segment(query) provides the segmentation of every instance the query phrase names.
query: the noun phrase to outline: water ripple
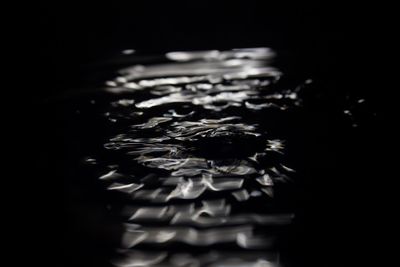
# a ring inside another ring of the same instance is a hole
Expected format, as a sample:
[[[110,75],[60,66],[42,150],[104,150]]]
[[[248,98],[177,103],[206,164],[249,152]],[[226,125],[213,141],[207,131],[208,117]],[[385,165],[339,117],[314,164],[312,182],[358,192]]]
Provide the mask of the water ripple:
[[[286,142],[283,138],[269,133],[270,123],[266,117],[260,116],[260,112],[287,112],[301,107],[302,103],[298,88],[288,89],[276,89],[283,73],[269,65],[275,54],[270,48],[250,48],[219,51],[169,52],[165,56],[169,62],[145,65],[136,65],[121,70],[115,78],[107,82],[106,91],[117,97],[105,108],[104,113],[113,123],[110,128],[115,129],[104,144],[103,160],[109,161],[112,168],[105,169],[99,178],[110,193],[123,195],[126,202],[115,209],[125,228],[118,255],[112,262],[117,267],[144,266],[280,266],[277,258],[278,252],[274,245],[280,228],[290,225],[294,217],[293,211],[279,208],[275,187],[289,184],[295,172],[285,161]],[[185,254],[172,249],[177,244],[184,247]],[[204,249],[200,253],[192,251],[193,247]],[[237,252],[228,252],[233,247]]]

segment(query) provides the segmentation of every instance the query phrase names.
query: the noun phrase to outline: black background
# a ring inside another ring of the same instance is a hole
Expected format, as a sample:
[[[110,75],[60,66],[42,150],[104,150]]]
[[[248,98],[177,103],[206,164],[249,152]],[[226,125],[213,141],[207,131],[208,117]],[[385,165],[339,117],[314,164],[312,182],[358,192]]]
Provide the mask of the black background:
[[[37,62],[32,62],[34,66],[41,66],[45,72],[37,78],[43,78],[43,85],[58,83],[58,87],[65,87],[75,83],[84,64],[104,59],[113,55],[122,49],[135,49],[139,52],[157,52],[177,50],[220,49],[267,46],[276,49],[284,55],[288,53],[292,59],[291,64],[296,64],[298,70],[306,68],[314,73],[327,76],[335,72],[340,72],[337,78],[345,79],[348,74],[354,74],[354,68],[361,66],[361,62],[368,62],[367,58],[376,57],[375,52],[370,50],[380,39],[382,24],[378,24],[379,12],[366,4],[358,5],[331,3],[313,3],[305,2],[289,3],[273,1],[118,1],[95,3],[75,3],[59,1],[39,4],[38,12],[32,12],[32,19],[28,23],[32,30],[27,36],[38,50],[33,52],[39,56]],[[58,90],[48,88],[44,93]]]
[[[35,251],[33,259],[46,266],[63,266],[63,251],[67,245],[60,241],[58,234],[63,228],[53,221],[63,220],[63,198],[50,188],[63,186],[56,178],[61,169],[54,164],[54,158],[63,162],[63,145],[60,139],[66,139],[65,125],[42,102],[67,90],[78,90],[86,81],[91,64],[103,61],[117,54],[123,49],[134,49],[141,53],[158,53],[174,50],[223,49],[268,46],[278,51],[284,72],[295,77],[309,76],[316,80],[320,90],[325,91],[332,107],[345,95],[368,99],[371,110],[379,116],[357,130],[348,132],[341,129],[318,137],[321,144],[326,144],[324,138],[331,140],[327,146],[318,147],[317,141],[303,161],[318,159],[307,190],[305,218],[293,236],[290,252],[299,266],[357,266],[373,260],[383,246],[380,231],[387,214],[376,196],[382,189],[386,179],[381,167],[384,157],[378,145],[374,145],[384,132],[380,117],[384,94],[376,94],[376,87],[369,78],[377,75],[375,59],[380,56],[380,49],[387,46],[382,34],[386,26],[380,19],[382,15],[375,6],[302,2],[288,3],[269,1],[123,1],[88,3],[75,3],[64,1],[55,1],[47,3],[42,1],[34,7],[24,21],[23,39],[29,43],[29,59],[26,63],[31,72],[30,84],[38,85],[33,92],[30,88],[22,89],[22,93],[34,106],[30,116],[36,119],[34,123],[28,117],[26,124],[33,128],[34,143],[32,149],[33,169],[40,180],[31,181],[35,197],[31,200],[36,209],[32,210],[36,219],[33,225],[36,240],[41,240],[46,245],[28,246]],[[323,113],[313,115],[315,120],[325,121],[322,125],[335,124],[328,110],[320,107]],[[327,163],[331,156],[338,161],[333,164]],[[384,92],[388,92],[388,88],[379,88]],[[334,149],[332,153],[323,149]],[[320,151],[321,156],[312,154]],[[325,177],[318,177],[322,172]]]

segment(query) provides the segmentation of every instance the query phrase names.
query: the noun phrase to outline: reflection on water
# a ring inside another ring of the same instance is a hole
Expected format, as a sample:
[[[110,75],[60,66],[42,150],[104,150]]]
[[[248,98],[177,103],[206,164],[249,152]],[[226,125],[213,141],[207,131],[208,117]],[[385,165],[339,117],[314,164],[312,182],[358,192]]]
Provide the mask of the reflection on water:
[[[173,52],[165,54],[168,62],[133,66],[121,70],[115,79],[106,82],[105,90],[113,95],[112,100],[105,104],[102,113],[108,119],[111,134],[107,139],[100,159],[102,172],[98,178],[111,195],[120,197],[118,203],[110,201],[110,210],[119,218],[125,230],[115,257],[111,261],[113,265],[122,267],[145,266],[254,266],[280,266],[278,241],[280,234],[292,221],[295,215],[288,204],[291,200],[279,197],[292,182],[296,172],[285,160],[286,143],[280,136],[270,132],[271,123],[263,114],[270,112],[278,114],[301,108],[302,100],[298,94],[301,87],[291,88],[278,88],[282,72],[269,65],[275,53],[266,47],[225,51]]]

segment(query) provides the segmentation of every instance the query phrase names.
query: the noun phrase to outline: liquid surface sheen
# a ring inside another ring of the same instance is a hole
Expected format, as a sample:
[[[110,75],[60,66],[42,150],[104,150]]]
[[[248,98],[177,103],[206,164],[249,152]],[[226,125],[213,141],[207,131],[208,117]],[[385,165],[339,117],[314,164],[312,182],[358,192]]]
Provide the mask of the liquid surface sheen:
[[[106,123],[107,133],[98,155],[87,155],[86,164],[96,166],[97,179],[109,196],[108,211],[120,221],[124,229],[114,256],[109,261],[116,267],[150,266],[209,267],[265,267],[280,266],[280,238],[296,217],[293,207],[297,199],[290,194],[298,172],[287,156],[292,134],[283,134],[282,126],[287,130],[293,115],[304,107],[301,92],[312,80],[305,80],[296,86],[288,87],[280,85],[282,73],[270,64],[275,54],[270,48],[250,48],[225,51],[170,52],[166,54],[163,62],[148,64],[138,64],[121,69],[115,77],[106,82],[103,89],[110,97],[91,100],[91,104],[97,105]]]

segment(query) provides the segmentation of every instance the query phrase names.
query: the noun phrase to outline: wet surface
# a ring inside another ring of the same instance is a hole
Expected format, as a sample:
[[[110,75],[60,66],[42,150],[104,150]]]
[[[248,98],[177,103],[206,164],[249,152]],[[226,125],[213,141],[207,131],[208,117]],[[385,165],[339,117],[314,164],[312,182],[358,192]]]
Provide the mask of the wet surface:
[[[374,117],[366,99],[355,96],[341,96],[333,100],[315,84],[313,78],[307,75],[292,77],[274,66],[276,52],[268,48],[247,48],[219,51],[171,52],[145,60],[133,50],[123,51],[124,65],[111,67],[93,83],[78,94],[67,93],[47,103],[62,120],[54,125],[61,127],[64,157],[58,164],[59,169],[66,169],[64,187],[67,211],[65,247],[77,254],[66,258],[66,262],[75,266],[199,266],[306,266],[324,258],[326,254],[315,255],[321,240],[335,240],[323,228],[336,222],[337,227],[343,227],[331,211],[341,201],[325,199],[335,195],[334,187],[347,182],[338,181],[343,159],[337,159],[351,142],[346,136],[362,131],[366,121]],[[316,205],[318,197],[325,202],[323,207]]]
[[[274,54],[268,47],[227,51],[179,52],[166,53],[166,57],[172,62],[147,66],[138,65],[123,69],[118,77],[106,83],[106,91],[119,96],[105,107],[104,116],[109,120],[110,128],[120,128],[104,144],[104,156],[98,161],[106,173],[99,177],[110,194],[119,195],[125,200],[110,204],[110,210],[120,216],[124,226],[119,254],[111,263],[118,266],[279,266],[279,251],[276,245],[279,233],[290,224],[295,215],[292,209],[294,198],[280,200],[282,191],[289,187],[295,171],[285,164],[285,143],[259,114],[273,112],[284,120],[280,113],[290,113],[302,105],[297,94],[301,87],[283,90],[272,87],[280,81],[281,73],[270,65]]]

